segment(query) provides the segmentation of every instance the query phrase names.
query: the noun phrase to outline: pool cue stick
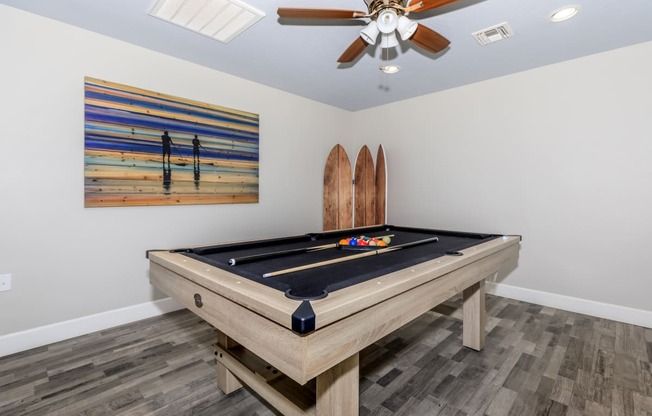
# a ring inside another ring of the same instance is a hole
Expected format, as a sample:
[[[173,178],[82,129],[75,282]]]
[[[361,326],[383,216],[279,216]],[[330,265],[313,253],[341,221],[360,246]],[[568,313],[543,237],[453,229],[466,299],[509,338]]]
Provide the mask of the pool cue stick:
[[[280,251],[264,253],[253,255],[234,258],[229,259],[228,264],[234,266],[239,264],[251,262],[285,256],[290,255],[322,250],[336,247],[338,243],[331,243],[326,245],[302,248],[284,250]]]
[[[313,263],[277,271],[263,274],[264,279],[290,273],[324,266],[358,259],[386,253],[414,246],[438,241],[438,237],[433,237],[427,239],[415,241],[410,243],[405,243],[400,245],[373,250],[349,256]]]
[[[310,247],[282,250],[271,252],[229,259],[228,264],[232,266],[239,264],[279,257],[297,254],[323,250],[337,247],[339,243],[331,243],[323,245]],[[373,237],[375,238],[394,237],[394,233],[390,235]]]

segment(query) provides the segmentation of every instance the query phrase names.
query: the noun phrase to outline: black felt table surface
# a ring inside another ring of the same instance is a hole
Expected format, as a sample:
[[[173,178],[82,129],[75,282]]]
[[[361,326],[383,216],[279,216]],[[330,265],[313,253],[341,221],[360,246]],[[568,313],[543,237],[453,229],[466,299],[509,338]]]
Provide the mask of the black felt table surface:
[[[231,245],[223,245],[198,249],[184,253],[188,256],[243,277],[285,292],[297,297],[307,299],[313,298],[430,260],[473,246],[497,237],[493,235],[464,233],[390,226],[383,226],[350,232],[317,234]],[[263,274],[313,263],[359,254],[360,252],[334,248],[307,253],[295,254],[286,256],[230,266],[228,261],[233,258],[283,250],[317,246],[337,242],[342,238],[357,236],[361,234],[370,237],[394,234],[390,247],[434,237],[438,237],[438,241],[371,256],[264,279]]]

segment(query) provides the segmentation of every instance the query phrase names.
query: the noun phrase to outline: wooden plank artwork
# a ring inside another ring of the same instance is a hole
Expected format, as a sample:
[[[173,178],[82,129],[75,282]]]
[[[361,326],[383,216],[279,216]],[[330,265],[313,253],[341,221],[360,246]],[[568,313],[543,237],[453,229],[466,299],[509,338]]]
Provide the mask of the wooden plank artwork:
[[[376,210],[375,173],[373,159],[370,150],[365,144],[360,150],[356,159],[355,165],[354,198],[354,227],[358,227],[372,225],[376,225]]]
[[[377,224],[383,224],[387,223],[387,175],[385,153],[382,145],[379,145],[376,160],[375,190],[376,194],[375,203],[376,201],[376,217],[375,219]]]
[[[84,135],[85,151],[84,187],[86,207],[244,203],[257,203],[259,198],[259,115],[132,87],[107,81],[85,77]]]
[[[333,148],[328,156],[324,172],[324,187],[323,230],[332,230],[352,227],[352,199],[353,195],[352,176],[351,166],[348,155],[342,146],[338,144]]]
[[[378,149],[375,170],[373,159],[369,148],[365,145],[360,149],[356,159],[353,177],[349,158],[341,144],[337,144],[330,152],[326,162],[324,173],[324,190],[323,227],[324,231],[372,225],[383,224],[387,223],[387,173],[385,152],[381,144]]]

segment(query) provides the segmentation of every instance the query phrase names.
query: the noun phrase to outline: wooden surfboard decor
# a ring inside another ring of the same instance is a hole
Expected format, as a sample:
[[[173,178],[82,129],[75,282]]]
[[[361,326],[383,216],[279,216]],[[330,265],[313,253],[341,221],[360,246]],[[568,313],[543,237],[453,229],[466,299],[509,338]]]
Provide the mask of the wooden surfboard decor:
[[[375,173],[373,159],[370,150],[365,144],[360,150],[356,159],[354,171],[354,227],[367,226],[376,224],[376,208]]]
[[[387,224],[387,171],[385,153],[382,145],[379,145],[376,160],[375,188],[376,196],[376,215],[375,219],[377,224]]]
[[[352,203],[353,193],[351,164],[348,155],[342,146],[338,144],[331,151],[327,159],[324,172],[324,183],[323,228],[325,231],[352,227]]]

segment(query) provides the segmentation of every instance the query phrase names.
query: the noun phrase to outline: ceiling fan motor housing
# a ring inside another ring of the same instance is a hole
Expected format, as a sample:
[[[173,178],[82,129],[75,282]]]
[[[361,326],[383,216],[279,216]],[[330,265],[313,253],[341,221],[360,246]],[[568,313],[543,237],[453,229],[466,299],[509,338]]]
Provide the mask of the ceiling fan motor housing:
[[[406,6],[408,0],[364,0],[368,7],[369,14],[379,14],[382,10],[387,9],[391,9],[395,10],[396,14],[400,16],[404,14],[403,10]]]

